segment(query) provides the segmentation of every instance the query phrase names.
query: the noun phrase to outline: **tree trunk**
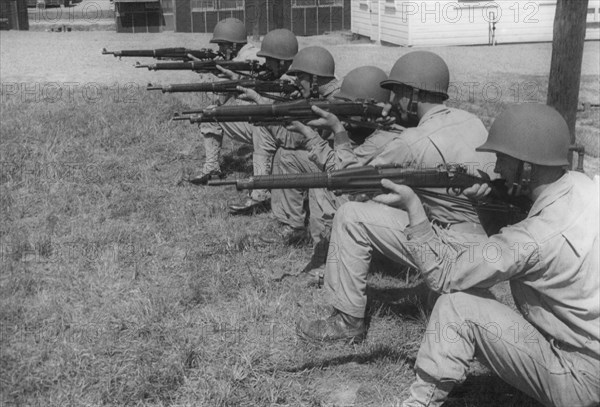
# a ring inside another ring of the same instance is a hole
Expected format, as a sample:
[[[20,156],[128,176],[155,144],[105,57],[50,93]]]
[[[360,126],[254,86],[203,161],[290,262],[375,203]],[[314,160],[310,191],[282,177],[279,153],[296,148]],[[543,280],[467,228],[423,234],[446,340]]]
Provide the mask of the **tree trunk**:
[[[259,41],[260,39],[259,29],[260,19],[260,0],[252,0],[253,8],[254,9],[253,24],[252,30],[253,36],[253,40],[255,41]]]
[[[547,104],[558,110],[566,120],[570,131],[572,144],[575,143],[575,126],[580,84],[580,80],[586,27],[586,21],[588,5],[588,0],[557,0],[553,32],[553,40],[551,66],[549,78]]]

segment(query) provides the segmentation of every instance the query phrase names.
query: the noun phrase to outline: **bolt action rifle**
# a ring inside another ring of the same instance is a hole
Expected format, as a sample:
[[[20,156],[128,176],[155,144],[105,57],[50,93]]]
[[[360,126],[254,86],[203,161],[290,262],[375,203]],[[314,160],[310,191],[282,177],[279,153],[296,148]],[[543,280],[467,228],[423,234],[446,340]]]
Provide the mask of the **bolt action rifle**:
[[[240,80],[230,80],[215,82],[197,83],[175,84],[160,86],[154,86],[148,83],[147,90],[160,90],[164,93],[183,92],[202,92],[225,93],[242,93],[236,89],[238,86],[253,89],[260,94],[266,94],[265,96],[278,100],[289,100],[289,97],[284,98],[271,95],[267,93],[274,93],[288,95],[299,89],[297,85],[289,81],[267,81],[255,79],[244,79]]]
[[[144,64],[136,63],[135,68],[146,68],[153,71],[160,70],[190,70],[199,73],[209,73],[218,74],[222,72],[216,67],[218,65],[225,69],[227,69],[244,76],[255,76],[269,71],[264,64],[261,64],[257,61],[236,61],[214,60],[206,61],[179,61],[159,62],[152,64]]]
[[[374,121],[382,115],[383,107],[369,101],[339,102],[335,101],[302,99],[301,100],[270,104],[234,106],[220,106],[197,110],[176,113],[172,119],[178,121],[187,120],[191,123],[246,122],[259,126],[274,125],[282,125],[289,122],[317,119],[320,117],[312,110],[312,106],[316,106],[337,116],[343,121],[356,124],[362,127],[379,128],[380,124]]]
[[[492,180],[483,172],[479,171],[480,176],[470,175],[465,166],[460,165],[442,166],[437,168],[425,169],[415,169],[386,166],[377,167],[369,166],[325,172],[275,175],[255,176],[246,179],[224,180],[212,180],[207,183],[211,186],[235,185],[237,190],[254,189],[298,189],[325,188],[337,194],[353,194],[365,197],[388,192],[381,185],[381,179],[388,179],[396,183],[409,186],[424,194],[440,195],[435,192],[423,190],[423,188],[445,188],[449,200],[463,199],[456,197],[465,189],[475,184],[488,183],[492,188],[491,193],[483,200],[473,204],[479,215],[481,223],[488,235],[497,233],[501,227],[519,222],[526,217],[531,206],[531,201],[523,197],[515,197],[509,194],[503,180]]]
[[[196,58],[204,60],[211,60],[221,55],[221,54],[210,49],[206,49],[194,50],[181,47],[175,47],[173,48],[150,49],[136,50],[131,50],[109,51],[105,48],[102,49],[102,54],[111,54],[117,57],[151,57],[163,60],[170,60],[191,61],[187,54],[190,54]]]

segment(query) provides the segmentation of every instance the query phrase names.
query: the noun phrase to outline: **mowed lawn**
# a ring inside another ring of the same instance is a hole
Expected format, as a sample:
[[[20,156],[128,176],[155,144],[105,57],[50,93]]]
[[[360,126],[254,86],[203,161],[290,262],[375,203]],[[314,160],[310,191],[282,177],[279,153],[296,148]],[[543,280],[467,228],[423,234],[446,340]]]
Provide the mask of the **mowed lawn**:
[[[195,48],[209,45],[206,36],[166,34],[150,36],[107,33],[58,34],[9,32],[0,39],[2,86],[0,118],[0,325],[0,404],[22,406],[398,406],[414,377],[413,365],[427,320],[426,289],[417,273],[376,257],[369,282],[369,338],[359,345],[305,343],[295,336],[295,324],[299,317],[322,318],[330,312],[322,290],[307,288],[281,275],[298,273],[310,259],[311,247],[267,246],[258,240],[261,234],[278,228],[270,214],[232,218],[225,208],[245,195],[230,188],[194,187],[181,181],[200,166],[204,151],[197,127],[169,120],[174,112],[209,104],[210,97],[149,93],[143,88],[148,81],[165,84],[198,80],[197,75],[140,72],[127,61],[99,55],[102,45],[117,49],[182,45]],[[550,45],[536,45],[432,49],[447,59],[456,84],[450,104],[474,112],[488,125],[508,102],[545,100]],[[477,362],[466,382],[454,391],[448,406],[539,406],[495,377]],[[375,62],[387,71],[407,49],[374,45],[336,35],[301,39],[301,45],[325,44],[336,57],[340,77],[354,67]],[[598,109],[578,113],[578,141],[587,147],[586,173],[598,175]],[[598,104],[597,43],[587,43],[582,80],[582,100]],[[249,173],[248,147],[225,140],[224,167],[235,176]],[[504,301],[509,301],[505,287],[495,290]]]

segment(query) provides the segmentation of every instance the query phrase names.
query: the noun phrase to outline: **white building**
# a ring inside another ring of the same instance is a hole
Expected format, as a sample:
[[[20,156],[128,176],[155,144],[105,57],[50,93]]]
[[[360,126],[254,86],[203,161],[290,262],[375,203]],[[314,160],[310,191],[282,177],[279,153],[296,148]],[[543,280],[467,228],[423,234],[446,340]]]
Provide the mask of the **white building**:
[[[416,46],[472,45],[529,42],[543,42],[552,41],[556,0],[538,1],[524,1],[508,0],[494,1],[450,0],[423,1],[377,0],[352,0],[351,17],[351,31],[377,41],[381,41],[404,46]],[[586,39],[600,39],[599,0],[590,0],[588,9]]]

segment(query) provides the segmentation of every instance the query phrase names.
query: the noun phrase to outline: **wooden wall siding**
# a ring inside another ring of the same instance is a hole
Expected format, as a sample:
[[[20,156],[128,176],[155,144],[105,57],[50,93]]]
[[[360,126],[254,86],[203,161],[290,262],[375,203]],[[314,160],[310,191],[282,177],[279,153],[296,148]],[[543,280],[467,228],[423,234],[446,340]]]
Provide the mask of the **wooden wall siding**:
[[[495,13],[498,19],[496,24],[495,37],[496,43],[511,43],[548,41],[552,39],[555,5],[542,2],[536,7],[532,1],[528,3],[530,7],[526,9],[522,8],[515,15],[514,3],[510,2],[506,3],[496,2],[500,7],[485,7],[486,3],[482,3],[478,6],[471,6],[471,9],[463,8],[459,11],[452,7],[448,7],[446,16],[440,11],[440,19],[435,14],[425,15],[415,15],[409,17],[420,17],[410,19],[410,33],[411,41],[409,45],[418,46],[451,45],[481,45],[489,43],[490,18],[483,13]],[[463,15],[459,20],[453,16]],[[439,9],[443,10],[443,4]]]
[[[588,7],[588,13],[586,23],[587,23],[586,36],[586,40],[600,40],[600,0],[590,0]]]
[[[457,8],[458,1],[443,0],[427,3],[423,2],[382,0],[380,21],[382,26],[378,29],[371,21],[369,10],[372,0],[356,0],[352,6],[352,32],[369,37],[374,40],[378,39],[377,29],[383,41],[405,46],[425,46],[476,45],[489,44],[490,19],[487,13],[494,12],[498,20],[495,26],[495,40],[496,44],[527,42],[546,42],[552,40],[556,2],[551,0],[543,0],[523,2],[486,2],[466,3]],[[588,13],[588,28],[586,32],[586,39],[600,39],[600,24],[597,11],[600,6],[600,0],[591,0]]]
[[[370,17],[369,6],[366,1],[356,0],[352,2],[351,13],[351,31],[354,33],[365,36],[371,38],[371,21]]]
[[[388,43],[405,45],[410,43],[410,31],[409,27],[410,19],[403,15],[402,13],[404,9],[400,7],[397,7],[397,4],[390,4],[389,2],[385,2],[381,7],[380,11],[381,13],[380,19],[381,23],[381,41],[388,42]]]

